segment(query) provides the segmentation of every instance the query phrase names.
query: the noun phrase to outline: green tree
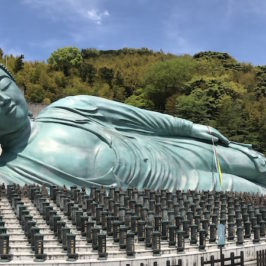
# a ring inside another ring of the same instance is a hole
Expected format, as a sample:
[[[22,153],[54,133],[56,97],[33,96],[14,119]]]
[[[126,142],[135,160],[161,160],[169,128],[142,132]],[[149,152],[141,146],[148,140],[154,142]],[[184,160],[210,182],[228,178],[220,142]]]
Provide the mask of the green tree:
[[[112,89],[112,83],[114,76],[114,72],[112,68],[104,67],[103,67],[99,69],[99,74],[100,78],[108,84],[111,89]]]
[[[201,90],[199,89],[194,91],[189,95],[182,95],[176,98],[176,115],[183,118],[191,120],[195,123],[203,123],[203,124],[210,119],[210,117],[208,113],[208,107],[207,109],[208,100],[206,94]]]
[[[245,119],[246,114],[243,112],[244,104],[242,98],[237,98],[233,99],[228,95],[222,95],[218,107],[218,112],[215,118],[214,124],[213,126],[220,130],[220,131],[231,139],[237,142],[245,142],[245,136],[247,136],[247,125]]]
[[[81,55],[83,59],[94,58],[98,57],[100,54],[99,50],[92,48],[88,49],[82,49],[81,51]]]
[[[60,48],[53,52],[48,59],[48,64],[52,66],[54,69],[63,71],[66,76],[70,75],[69,74],[69,71],[71,67],[79,67],[82,62],[82,57],[80,52],[78,48],[72,47],[66,47],[64,48]]]
[[[14,72],[17,73],[21,70],[22,70],[24,66],[24,61],[23,63],[24,57],[25,56],[21,54],[21,55],[17,57],[15,61]]]
[[[120,102],[124,102],[126,98],[125,95],[125,88],[122,86],[114,85],[113,88],[113,100],[119,101]]]
[[[42,87],[41,85],[37,84],[33,84],[27,89],[27,93],[26,97],[27,101],[35,103],[42,103],[45,97],[45,91]]]
[[[115,81],[115,85],[122,86],[124,85],[124,82],[123,77],[120,71],[119,70],[116,72]]]
[[[208,51],[206,52],[200,52],[194,55],[193,58],[198,59],[206,59],[210,60],[212,59],[216,59],[226,64],[232,64],[236,63],[236,60],[233,58],[227,53],[217,52],[212,51]]]
[[[237,99],[241,97],[246,92],[241,86],[236,84],[233,82],[224,81],[221,76],[220,79],[206,78],[202,78],[194,80],[186,84],[185,93],[180,95],[176,98],[176,114],[181,117],[189,119],[197,123],[207,124],[211,124],[217,126],[215,122],[222,110],[226,110],[223,104],[227,102],[227,108],[229,108],[229,104],[234,105]],[[232,110],[232,114],[236,114]]]
[[[186,56],[164,62],[160,62],[153,65],[145,72],[144,76],[145,92],[148,99],[154,103],[155,109],[160,111],[164,111],[167,98],[174,94],[178,92],[182,92],[184,88],[185,83],[191,79],[196,65],[196,63],[191,57]]]
[[[242,109],[243,123],[243,128],[245,128],[245,134],[243,134],[242,142],[251,143],[255,149],[262,152],[266,155],[266,117],[266,97],[262,97],[259,99],[257,99],[256,92],[252,92],[245,95],[243,99],[244,104]]]
[[[80,76],[83,82],[84,82],[88,81],[89,85],[91,85],[92,86],[95,80],[97,72],[97,69],[91,64],[84,62],[80,65]]]
[[[89,48],[81,51],[81,58],[71,63],[70,59],[76,58],[75,53],[71,53],[70,49],[66,47],[55,51],[60,60],[49,59],[50,63],[25,61],[22,69],[15,73],[15,66],[19,58],[12,55],[0,55],[0,62],[5,64],[15,77],[17,84],[24,89],[26,99],[32,102],[49,103],[68,95],[86,94],[99,96],[120,101],[142,108],[163,112],[185,118],[196,122],[210,125],[218,129],[230,139],[239,142],[252,143],[257,150],[266,153],[266,66],[259,66],[255,67],[249,64],[239,63],[228,54],[216,52],[200,52],[193,57],[187,56],[177,56],[161,52],[154,52],[145,48],[141,49],[126,48],[118,50],[109,50],[103,51]],[[78,55],[78,48],[73,48]]]
[[[154,109],[154,105],[152,101],[148,100],[143,91],[143,89],[137,89],[134,94],[127,98],[125,101],[126,104],[132,105],[140,108],[153,110]]]

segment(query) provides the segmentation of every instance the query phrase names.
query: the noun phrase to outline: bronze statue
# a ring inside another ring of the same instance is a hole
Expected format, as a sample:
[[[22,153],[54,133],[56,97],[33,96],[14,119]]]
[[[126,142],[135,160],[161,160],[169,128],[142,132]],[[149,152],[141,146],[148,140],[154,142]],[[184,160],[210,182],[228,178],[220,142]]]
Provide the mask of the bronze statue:
[[[29,119],[27,105],[14,80],[9,72],[1,65],[0,70],[0,141],[3,150],[0,160],[0,182],[24,184],[29,183],[65,185],[69,187],[74,184],[80,186],[106,186],[149,188],[185,189],[243,191],[265,193],[266,177],[266,160],[263,155],[253,150],[251,146],[229,142],[220,132],[212,128],[168,115],[144,110],[117,102],[91,96],[75,96],[62,99],[48,106],[33,120]],[[212,139],[218,153],[223,179],[221,186],[218,180],[218,175],[215,169]]]

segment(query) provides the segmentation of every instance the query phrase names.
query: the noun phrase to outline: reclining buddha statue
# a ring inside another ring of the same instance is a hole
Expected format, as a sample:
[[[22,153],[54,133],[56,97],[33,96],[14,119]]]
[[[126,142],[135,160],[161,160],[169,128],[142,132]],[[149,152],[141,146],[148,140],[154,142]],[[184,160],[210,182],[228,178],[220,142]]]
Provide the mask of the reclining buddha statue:
[[[116,187],[131,187],[156,189],[183,190],[218,190],[266,193],[266,158],[260,153],[253,150],[250,145],[239,144],[231,142],[218,131],[212,128],[168,115],[141,109],[121,103],[93,96],[72,96],[57,101],[43,109],[35,119],[30,119],[26,101],[17,86],[12,76],[5,67],[0,65],[0,142],[2,149],[2,153],[0,157],[0,182],[7,184],[13,183],[24,184],[36,183],[48,185],[52,184],[69,187],[73,184],[89,188],[93,186]],[[219,182],[218,174],[215,168],[214,155],[214,146],[218,154],[222,176],[222,183]]]

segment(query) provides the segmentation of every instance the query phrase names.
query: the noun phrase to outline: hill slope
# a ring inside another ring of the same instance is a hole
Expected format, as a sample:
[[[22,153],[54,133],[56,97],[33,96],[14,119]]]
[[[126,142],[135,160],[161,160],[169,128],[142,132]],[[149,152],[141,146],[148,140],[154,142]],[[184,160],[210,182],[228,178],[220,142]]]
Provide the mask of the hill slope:
[[[202,52],[191,56],[187,55],[181,56],[159,52],[154,52],[145,48],[139,49],[126,49],[104,51],[93,49],[84,49],[80,51],[73,47],[65,47],[52,53],[47,63],[43,62],[28,62],[23,60],[23,56],[17,57],[0,53],[0,62],[5,63],[7,60],[9,70],[13,73],[19,85],[24,88],[26,99],[30,102],[50,104],[49,103],[67,95],[85,94],[98,96],[123,102],[143,108],[167,113],[191,120],[196,123],[208,124],[218,129],[232,140],[247,143],[252,143],[255,149],[266,153],[266,66],[259,66],[255,67],[249,64],[238,62],[228,54],[216,52]]]

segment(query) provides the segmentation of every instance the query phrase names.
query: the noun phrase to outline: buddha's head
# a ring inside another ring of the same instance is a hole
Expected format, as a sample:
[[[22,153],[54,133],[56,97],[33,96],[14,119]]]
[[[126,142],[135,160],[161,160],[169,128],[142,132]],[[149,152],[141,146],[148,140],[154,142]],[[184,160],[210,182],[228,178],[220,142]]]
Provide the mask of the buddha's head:
[[[11,133],[15,132],[25,125],[28,120],[27,115],[28,117],[28,110],[26,102],[20,90],[17,86],[14,79],[7,69],[2,65],[0,63],[0,138]]]

